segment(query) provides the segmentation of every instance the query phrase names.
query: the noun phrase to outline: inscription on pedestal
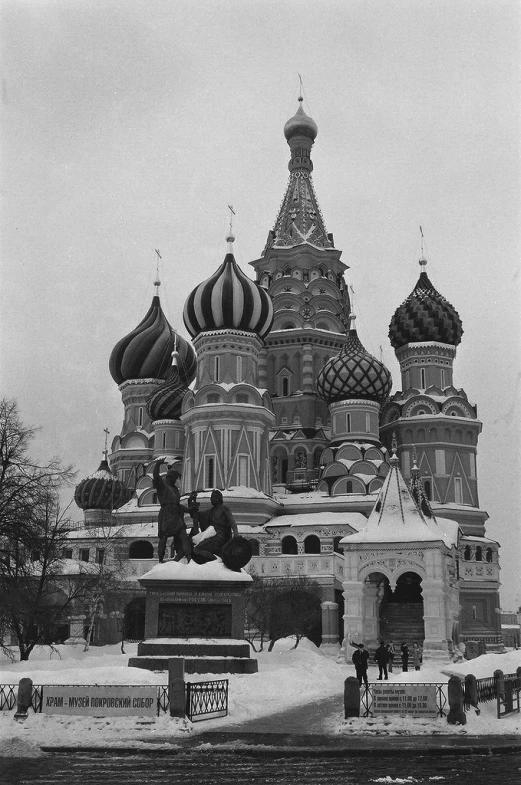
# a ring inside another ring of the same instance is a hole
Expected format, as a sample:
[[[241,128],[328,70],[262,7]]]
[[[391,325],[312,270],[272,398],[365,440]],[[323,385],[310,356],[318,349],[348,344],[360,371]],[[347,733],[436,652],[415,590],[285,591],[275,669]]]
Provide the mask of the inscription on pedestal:
[[[158,637],[179,637],[228,638],[232,637],[232,606],[228,604],[208,604],[204,605],[191,603],[159,603],[158,616]]]

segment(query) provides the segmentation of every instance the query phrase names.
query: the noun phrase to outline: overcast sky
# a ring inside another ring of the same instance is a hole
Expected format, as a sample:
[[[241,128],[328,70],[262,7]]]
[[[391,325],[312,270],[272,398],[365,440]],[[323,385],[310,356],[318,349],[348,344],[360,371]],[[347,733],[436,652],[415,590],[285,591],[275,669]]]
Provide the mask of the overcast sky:
[[[76,466],[79,480],[97,468],[104,445],[104,427],[117,435],[124,415],[119,392],[107,369],[112,346],[141,320],[150,305],[156,268],[155,247],[161,250],[161,301],[171,324],[183,334],[182,309],[188,293],[223,261],[230,203],[235,208],[236,260],[254,277],[248,262],[259,257],[285,191],[289,153],[282,126],[297,109],[298,73],[302,74],[306,109],[320,129],[313,151],[315,187],[326,224],[349,267],[345,277],[353,287],[358,331],[363,344],[379,357],[380,347],[399,390],[399,370],[386,334],[392,313],[413,288],[419,274],[420,224],[424,230],[430,280],[460,312],[465,331],[455,364],[454,384],[465,389],[484,424],[478,455],[481,505],[489,512],[488,535],[502,542],[502,606],[509,609],[521,604],[519,565],[521,542],[519,377],[520,373],[520,176],[519,123],[520,7],[518,0],[321,0],[142,0],[4,0],[0,3],[2,72],[1,347],[2,394],[17,398],[25,423],[41,426],[35,451],[42,456],[59,455]]]

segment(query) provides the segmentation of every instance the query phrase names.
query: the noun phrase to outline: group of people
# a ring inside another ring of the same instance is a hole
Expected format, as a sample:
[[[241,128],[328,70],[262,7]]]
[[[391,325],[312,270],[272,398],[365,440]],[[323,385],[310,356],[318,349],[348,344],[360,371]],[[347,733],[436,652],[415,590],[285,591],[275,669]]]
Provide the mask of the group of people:
[[[396,654],[396,650],[392,641],[386,644],[382,639],[374,654],[374,662],[378,665],[379,671],[378,680],[388,680],[388,674],[393,672],[393,664]],[[358,644],[352,643],[355,648],[352,659],[360,686],[364,683],[367,687],[368,684],[367,673],[370,655],[363,643]],[[400,648],[402,668],[402,672],[407,672],[409,668],[410,649],[407,643],[403,642]],[[412,657],[415,670],[420,670],[422,659],[422,649],[415,641],[412,648]]]
[[[200,565],[219,557],[227,542],[238,535],[237,525],[230,510],[223,502],[222,493],[216,489],[211,492],[211,508],[201,512],[195,493],[190,495],[187,507],[181,503],[178,485],[181,476],[178,471],[170,467],[164,475],[160,475],[160,466],[167,461],[161,458],[154,464],[153,475],[153,486],[156,491],[160,509],[158,519],[158,557],[160,562],[164,561],[168,538],[172,537],[171,555],[176,562],[185,557],[188,563],[192,560]],[[193,524],[188,534],[184,518],[185,512],[191,515]]]

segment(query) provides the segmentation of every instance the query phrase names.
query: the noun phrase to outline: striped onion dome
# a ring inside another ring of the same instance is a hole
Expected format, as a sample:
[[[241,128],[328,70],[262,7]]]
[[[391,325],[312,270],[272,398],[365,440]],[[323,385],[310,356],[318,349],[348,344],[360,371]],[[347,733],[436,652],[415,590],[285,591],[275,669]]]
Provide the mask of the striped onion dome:
[[[302,104],[303,99],[301,95],[298,100],[300,104],[296,114],[287,121],[284,127],[284,134],[287,140],[294,136],[308,136],[313,142],[316,137],[318,132],[318,127],[314,120],[305,113]]]
[[[222,264],[213,275],[194,289],[186,301],[183,315],[186,328],[193,337],[202,332],[214,330],[233,329],[253,332],[264,338],[270,330],[273,320],[273,307],[271,299],[267,292],[243,273],[238,266],[232,253],[228,251]]]
[[[84,510],[110,510],[117,509],[123,505],[129,500],[131,493],[115,475],[111,472],[106,458],[104,458],[96,472],[80,482],[76,488],[74,498],[77,505]]]
[[[176,349],[179,354],[179,372],[186,387],[196,376],[196,355],[192,346],[175,332],[166,318],[160,304],[159,295],[154,295],[150,309],[144,318],[133,331],[119,341],[112,351],[109,363],[110,374],[118,385],[130,379],[166,379],[172,363],[172,354]]]
[[[327,404],[352,399],[364,399],[382,403],[389,395],[392,385],[391,374],[384,364],[371,355],[361,344],[354,326],[354,316],[351,315],[351,327],[345,344],[341,352],[326,363],[320,372],[317,379],[317,390],[319,395]]]
[[[423,269],[416,285],[412,292],[397,309],[392,317],[389,329],[389,338],[394,349],[398,349],[409,343],[428,342],[440,342],[456,346],[460,343],[463,332],[462,323],[458,313],[452,305],[434,288],[426,272]],[[421,259],[420,264],[425,265],[425,260]]]

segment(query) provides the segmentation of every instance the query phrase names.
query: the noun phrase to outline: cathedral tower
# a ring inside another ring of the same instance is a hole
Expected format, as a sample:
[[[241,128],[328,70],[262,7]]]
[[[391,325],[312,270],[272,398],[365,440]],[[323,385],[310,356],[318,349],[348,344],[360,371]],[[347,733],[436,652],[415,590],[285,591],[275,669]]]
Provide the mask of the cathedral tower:
[[[273,301],[274,313],[273,327],[266,339],[267,386],[272,398],[275,421],[270,444],[273,480],[278,489],[301,490],[315,486],[318,476],[319,458],[328,441],[329,414],[326,403],[317,395],[315,383],[319,372],[325,362],[343,346],[349,310],[348,290],[342,274],[348,267],[340,260],[341,252],[334,248],[333,235],[327,232],[313,186],[311,152],[317,133],[317,124],[304,112],[300,96],[297,113],[285,124],[284,133],[290,149],[289,181],[274,227],[270,232],[261,258],[252,262],[258,283],[268,291]]]
[[[270,498],[272,492],[269,461],[269,430],[275,424],[269,395],[266,389],[262,351],[264,338],[272,325],[273,307],[269,294],[241,271],[236,262],[232,250],[234,237],[230,233],[228,252],[222,264],[212,276],[194,289],[186,301],[184,312],[185,325],[193,338],[198,357],[198,370],[194,387],[184,398],[181,418],[186,430],[186,441],[182,485],[183,491],[238,488],[249,489],[241,496],[257,502],[258,514],[242,512],[241,520],[253,521],[252,516],[259,515],[263,522],[269,516],[263,512],[274,505]]]
[[[477,409],[463,389],[455,387],[453,381],[453,363],[463,332],[461,320],[455,309],[434,287],[425,271],[426,261],[422,256],[420,260],[421,273],[413,291],[396,310],[390,323],[389,336],[401,368],[402,391],[396,392],[382,410],[380,434],[383,443],[390,447],[392,433],[396,434],[400,462],[405,480],[415,479],[416,470],[434,514],[439,518],[452,519],[458,523],[463,534],[459,543],[460,615],[452,638],[484,640],[491,645],[499,645],[500,640],[498,544],[486,537],[485,524],[489,515],[479,507],[476,463],[478,439],[482,426],[477,417]]]

